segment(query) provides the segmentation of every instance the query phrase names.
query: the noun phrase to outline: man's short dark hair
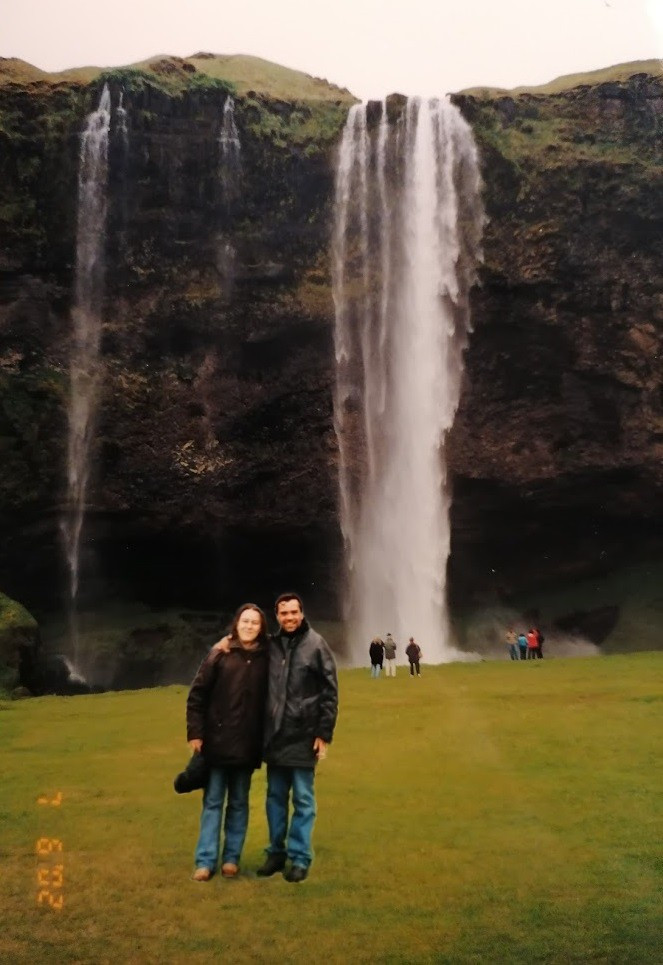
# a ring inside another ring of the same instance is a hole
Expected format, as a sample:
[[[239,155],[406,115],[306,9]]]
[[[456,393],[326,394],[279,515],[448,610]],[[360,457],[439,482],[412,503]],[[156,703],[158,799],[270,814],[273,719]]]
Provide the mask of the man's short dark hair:
[[[280,594],[275,603],[275,611],[277,611],[279,606],[281,602],[287,602],[291,600],[297,600],[300,606],[301,611],[303,612],[303,601],[299,594],[292,592],[285,592]]]

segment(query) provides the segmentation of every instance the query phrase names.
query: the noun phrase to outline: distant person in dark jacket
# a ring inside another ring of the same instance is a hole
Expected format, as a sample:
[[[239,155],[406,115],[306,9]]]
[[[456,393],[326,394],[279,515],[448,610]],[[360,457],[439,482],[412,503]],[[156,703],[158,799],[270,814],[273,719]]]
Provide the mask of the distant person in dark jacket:
[[[244,604],[237,612],[232,622],[227,651],[212,650],[202,663],[191,686],[187,701],[187,739],[192,750],[202,754],[210,771],[204,794],[199,837],[195,853],[194,881],[208,881],[216,871],[218,863],[222,814],[225,800],[224,840],[221,872],[224,877],[236,877],[248,825],[250,788],[253,771],[261,762],[269,664],[266,621],[264,613],[255,604]]]
[[[420,677],[420,666],[421,650],[418,644],[415,642],[413,637],[410,637],[408,645],[405,651],[410,667],[410,675]]]
[[[371,641],[369,648],[369,655],[371,663],[371,677],[378,678],[383,667],[384,651],[384,643],[378,636]]]
[[[537,641],[536,655],[537,659],[542,659],[543,655],[542,646],[545,638],[542,632],[535,626],[534,631],[537,637]]]

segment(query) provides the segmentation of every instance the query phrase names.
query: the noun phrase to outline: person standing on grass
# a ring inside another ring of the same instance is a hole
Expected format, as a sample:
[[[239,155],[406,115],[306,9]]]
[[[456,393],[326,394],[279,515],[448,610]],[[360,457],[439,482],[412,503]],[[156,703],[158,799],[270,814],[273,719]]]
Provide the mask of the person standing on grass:
[[[268,681],[269,661],[266,619],[262,609],[248,602],[240,607],[232,622],[226,651],[212,650],[202,663],[192,683],[187,700],[187,739],[192,750],[202,754],[209,769],[208,783],[204,791],[200,830],[195,856],[194,881],[208,881],[217,870],[223,807],[225,802],[224,838],[221,873],[226,878],[236,877],[248,825],[250,788],[253,769],[260,768]]]
[[[421,649],[417,643],[415,642],[413,637],[410,637],[408,645],[405,652],[409,662],[410,668],[410,675],[420,677],[420,667]]]
[[[534,628],[531,628],[526,635],[527,647],[527,652],[526,657],[528,660],[535,659],[538,647],[538,636]]]
[[[378,636],[371,641],[369,648],[369,655],[371,663],[371,676],[375,678],[379,677],[383,666],[384,652],[384,643]]]
[[[542,646],[545,638],[543,634],[538,627],[534,627],[534,631],[537,637],[537,643],[536,656],[538,660],[543,658]]]
[[[509,627],[506,632],[505,639],[509,654],[511,660],[519,660],[518,645],[518,637],[513,627]]]
[[[520,659],[524,661],[527,657],[528,641],[526,636],[523,630],[518,636],[518,646],[520,653]]]
[[[328,644],[306,621],[301,598],[296,593],[283,593],[276,600],[276,616],[280,629],[272,638],[270,650],[269,692],[265,733],[264,758],[267,763],[267,795],[266,806],[269,834],[266,861],[257,871],[258,876],[268,877],[284,869],[288,858],[292,864],[283,876],[291,883],[299,883],[307,877],[313,856],[311,840],[316,811],[314,788],[315,764],[326,756],[327,746],[332,740],[338,710],[338,686],[335,662]],[[292,814],[288,814],[292,799]]]
[[[387,633],[384,643],[384,655],[386,663],[386,675],[387,677],[396,675],[396,661],[395,661],[397,646],[391,634],[392,633]]]

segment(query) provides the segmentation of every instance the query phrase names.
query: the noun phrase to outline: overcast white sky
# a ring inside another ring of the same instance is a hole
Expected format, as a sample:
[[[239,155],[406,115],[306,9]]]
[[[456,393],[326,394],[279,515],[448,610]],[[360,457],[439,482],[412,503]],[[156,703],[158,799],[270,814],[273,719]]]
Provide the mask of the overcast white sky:
[[[114,0],[106,5],[85,0],[4,0],[0,28],[0,56],[17,56],[49,72],[89,64],[106,67],[129,64],[161,52],[183,56],[199,51],[253,54],[333,81],[366,100],[397,91],[409,94],[433,95],[477,85],[509,87],[544,83],[560,75],[609,66],[621,62],[663,56],[663,0],[231,0]]]

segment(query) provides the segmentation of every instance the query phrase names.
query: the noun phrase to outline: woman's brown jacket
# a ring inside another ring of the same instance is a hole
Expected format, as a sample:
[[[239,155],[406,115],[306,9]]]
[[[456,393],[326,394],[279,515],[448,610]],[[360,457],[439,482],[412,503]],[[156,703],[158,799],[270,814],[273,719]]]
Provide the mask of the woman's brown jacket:
[[[212,651],[203,661],[192,683],[187,701],[187,740],[203,739],[202,753],[210,767],[237,766],[257,768],[261,762],[269,664],[268,645],[260,644],[256,649],[246,650],[238,643],[232,643],[229,652]]]

